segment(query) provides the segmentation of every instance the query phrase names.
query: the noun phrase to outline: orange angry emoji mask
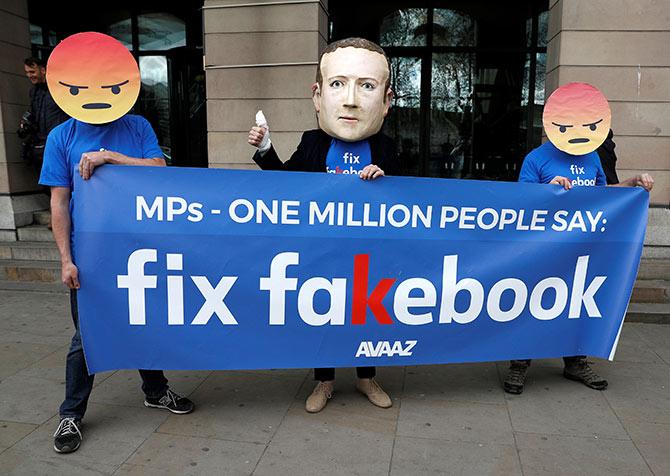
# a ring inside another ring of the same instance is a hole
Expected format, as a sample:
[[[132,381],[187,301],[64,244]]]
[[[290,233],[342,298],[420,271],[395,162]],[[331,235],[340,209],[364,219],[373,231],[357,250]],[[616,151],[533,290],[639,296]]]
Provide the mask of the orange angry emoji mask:
[[[114,121],[127,113],[134,105],[139,94],[140,84],[140,76],[137,63],[129,50],[118,41],[110,36],[95,32],[87,32],[71,35],[64,40],[52,51],[47,64],[47,82],[50,93],[60,108],[72,117],[80,121],[93,124],[102,124]]]
[[[543,125],[548,138],[558,149],[572,155],[583,155],[594,151],[606,140],[611,124],[611,112],[607,99],[597,88],[585,83],[570,83],[560,87],[551,94],[546,103],[543,114]]]

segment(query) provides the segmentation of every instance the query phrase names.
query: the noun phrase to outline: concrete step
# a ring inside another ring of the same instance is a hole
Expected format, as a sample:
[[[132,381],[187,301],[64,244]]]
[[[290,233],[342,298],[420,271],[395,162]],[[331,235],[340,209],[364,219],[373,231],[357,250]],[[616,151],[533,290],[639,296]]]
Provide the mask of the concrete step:
[[[68,288],[59,282],[32,282],[20,281],[0,280],[0,291],[36,292],[64,294],[69,292]]]
[[[61,276],[60,262],[50,261],[18,260],[0,260],[0,280],[56,283],[60,282]]]
[[[637,278],[639,280],[670,280],[670,259],[642,259],[640,265]]]
[[[41,225],[31,225],[29,226],[21,227],[17,229],[17,235],[19,241],[46,242],[53,242],[54,240],[52,231],[45,226]]]
[[[670,303],[670,281],[664,280],[637,280],[635,284],[631,298],[631,303]]]
[[[642,255],[643,259],[670,259],[670,246],[645,246],[643,250],[643,254]]]
[[[33,225],[39,225],[46,226],[50,223],[51,219],[51,214],[49,210],[40,210],[42,211],[37,211],[33,213]]]
[[[0,259],[19,260],[52,261],[60,261],[60,256],[57,248],[55,242],[41,242],[18,241],[14,242],[0,242]]]
[[[637,322],[663,324],[670,324],[670,303],[630,303],[626,315],[626,322]]]

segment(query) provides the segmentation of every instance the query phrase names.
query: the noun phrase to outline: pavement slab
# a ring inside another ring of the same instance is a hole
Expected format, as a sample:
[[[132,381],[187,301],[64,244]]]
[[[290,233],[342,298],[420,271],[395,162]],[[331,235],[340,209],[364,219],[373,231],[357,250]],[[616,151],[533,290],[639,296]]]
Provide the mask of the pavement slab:
[[[341,398],[339,404],[332,402],[321,412],[317,414],[305,413],[303,401],[296,401],[289,411],[280,428],[270,443],[254,474],[262,475],[328,474],[371,475],[387,475],[393,445],[395,426],[395,412],[390,409],[379,409],[360,399]]]
[[[28,343],[47,344],[57,346],[62,346],[65,341],[70,342],[66,337],[66,333],[70,333],[69,337],[71,337],[71,332],[67,330],[52,334],[46,333],[36,334],[19,330],[11,329],[0,326],[0,342],[13,342]],[[0,321],[4,321],[4,315],[3,317]]]
[[[503,404],[485,404],[472,402],[436,400],[408,397],[402,400],[402,406],[398,421],[398,436],[445,439],[451,441],[461,441],[479,443],[487,442],[499,445],[513,445],[514,441],[512,427],[509,419],[507,407]]]
[[[64,397],[65,391],[64,383],[54,381],[47,378],[28,377],[14,375],[0,381],[0,420],[22,423],[42,424],[57,413],[60,404]]]
[[[670,474],[670,425],[635,421],[623,421],[624,425],[633,442],[653,472],[657,475],[665,475]]]
[[[188,436],[201,436],[213,438],[264,444],[268,443],[289,407],[302,383],[304,376],[290,377],[264,375],[259,378],[243,372],[213,372],[190,397],[197,404],[197,410],[186,419],[175,416],[171,417],[159,428],[159,432]]]
[[[651,471],[631,441],[619,440],[591,437],[582,437],[534,434],[518,432],[516,436],[517,446],[524,475],[542,476],[547,475],[559,475],[572,476],[577,475],[602,476],[617,476],[652,475]]]
[[[616,362],[648,363],[657,364],[667,363],[656,351],[654,347],[645,336],[644,328],[638,324],[625,325],[620,336],[615,357]],[[648,325],[650,327],[670,327],[670,326]],[[668,334],[667,338],[670,338],[670,334]]]
[[[259,444],[174,435],[156,433],[150,436],[126,462],[130,466],[119,474],[145,474],[156,470],[159,474],[189,475],[212,474],[251,474],[265,449],[265,445]]]
[[[0,453],[0,474],[7,476],[81,476],[112,475],[117,468],[113,465],[106,465],[97,461],[85,461],[62,456],[51,451],[36,455],[32,453],[11,449]]]
[[[390,474],[393,476],[418,475],[439,475],[437,474],[494,476],[505,475],[522,475],[520,463],[515,445],[496,445],[487,443],[460,442],[435,439],[403,437],[398,437],[395,443]]]
[[[141,410],[125,407],[90,403],[81,429],[83,436],[82,444],[78,452],[60,456],[69,460],[92,464],[98,462],[105,465],[118,466],[125,462],[144,442],[158,427],[168,416],[168,411],[148,408]],[[26,453],[45,456],[53,452],[53,434],[59,424],[59,417],[54,417],[14,445],[12,449]]]
[[[636,324],[631,325],[637,332],[650,346],[654,351],[666,364],[670,365],[670,347],[667,342],[670,342],[670,326],[666,325],[651,325]]]
[[[37,428],[36,424],[9,422],[11,421],[0,421],[0,451],[9,448],[22,439]]]
[[[582,384],[565,379],[562,375],[551,374],[547,368],[531,368],[530,370],[538,374],[533,385],[527,386],[521,395],[510,395],[506,396],[512,425],[515,431],[569,436],[602,437],[617,439],[627,439],[628,437],[618,418],[612,411],[602,392],[588,388]]]
[[[644,421],[652,423],[670,424],[670,366],[662,365],[627,363],[615,363],[602,374],[609,380],[609,387],[603,394],[618,418],[625,420]]]
[[[497,371],[496,363],[479,363],[475,364],[465,364],[431,365],[407,367],[405,382],[405,389],[404,396],[409,396],[417,398],[501,404],[505,403],[503,393],[499,390],[501,385]]]
[[[52,344],[45,344],[15,341],[17,342],[6,342],[0,343],[0,361],[2,364],[0,367],[0,381],[35,363],[58,350],[60,347]]]

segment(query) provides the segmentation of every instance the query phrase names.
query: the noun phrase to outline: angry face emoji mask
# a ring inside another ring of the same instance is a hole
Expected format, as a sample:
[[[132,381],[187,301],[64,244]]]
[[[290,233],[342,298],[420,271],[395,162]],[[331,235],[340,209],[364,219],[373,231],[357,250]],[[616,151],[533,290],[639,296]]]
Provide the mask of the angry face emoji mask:
[[[47,64],[47,82],[50,93],[60,108],[72,117],[80,121],[93,124],[102,124],[111,122],[125,115],[134,105],[139,94],[140,84],[140,75],[137,63],[129,50],[118,41],[110,36],[95,32],[87,32],[71,35],[64,40],[52,51]]]
[[[555,90],[548,99],[544,108],[543,117],[543,125],[548,138],[558,149],[572,155],[583,155],[594,151],[606,140],[611,124],[611,112],[607,99],[597,88],[585,83],[569,83]]]

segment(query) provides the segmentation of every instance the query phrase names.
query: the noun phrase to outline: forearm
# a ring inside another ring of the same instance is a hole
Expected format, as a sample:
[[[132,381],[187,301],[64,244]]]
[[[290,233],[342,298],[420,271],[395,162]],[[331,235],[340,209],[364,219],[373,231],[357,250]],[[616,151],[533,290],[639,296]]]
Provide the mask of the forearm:
[[[647,173],[643,173],[633,177],[624,180],[618,184],[613,184],[609,186],[630,187],[643,187],[648,193],[652,190],[654,185],[654,181],[651,175]]]
[[[60,202],[54,201],[52,196],[51,206],[52,222],[52,229],[55,240],[61,256],[61,263],[64,264],[71,263],[72,259],[70,239],[71,227],[71,219],[69,211],[69,204],[64,204]]]
[[[636,177],[632,177],[624,180],[616,184],[611,184],[607,186],[620,187],[636,187],[638,183],[637,184],[637,179]]]
[[[132,158],[118,152],[108,151],[108,152],[105,158],[105,162],[110,164],[121,165],[146,166],[166,166],[166,161],[162,158]]]

